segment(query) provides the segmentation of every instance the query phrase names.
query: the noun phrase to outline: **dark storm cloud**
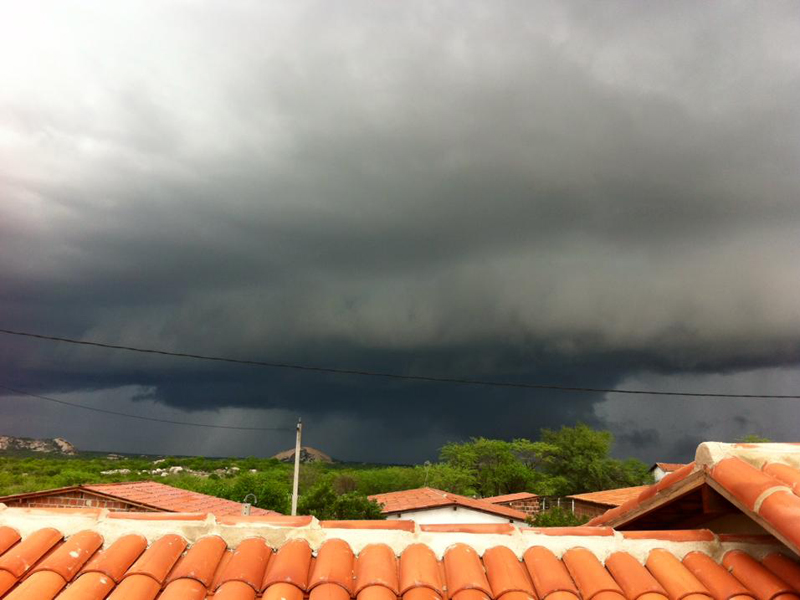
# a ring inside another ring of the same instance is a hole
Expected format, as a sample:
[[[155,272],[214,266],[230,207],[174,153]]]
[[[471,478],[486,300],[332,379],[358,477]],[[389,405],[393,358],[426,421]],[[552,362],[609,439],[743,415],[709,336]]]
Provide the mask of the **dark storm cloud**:
[[[640,373],[670,374],[672,383],[691,373],[727,373],[726,392],[742,371],[769,389],[758,370],[794,366],[800,357],[798,160],[800,156],[800,23],[792,4],[479,2],[194,4],[26,5],[0,29],[0,195],[0,299],[4,325],[108,341],[245,357],[405,372],[612,387]],[[417,446],[379,451],[382,457],[418,458],[446,439],[475,435],[534,435],[537,428],[581,419],[620,430],[622,445],[638,453],[646,443],[671,453],[665,436],[649,441],[651,427],[598,409],[602,396],[553,395],[263,372],[64,348],[0,339],[6,377],[40,391],[111,390],[143,385],[159,404],[182,409],[260,407],[351,423],[343,455],[375,455],[373,430],[394,448],[412,431]],[[746,428],[750,421],[731,421],[721,436]]]

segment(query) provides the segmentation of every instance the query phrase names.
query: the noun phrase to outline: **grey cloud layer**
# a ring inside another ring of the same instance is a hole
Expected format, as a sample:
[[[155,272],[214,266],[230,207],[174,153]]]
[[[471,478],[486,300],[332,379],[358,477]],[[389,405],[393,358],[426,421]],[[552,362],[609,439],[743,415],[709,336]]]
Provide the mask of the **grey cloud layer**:
[[[721,371],[796,364],[800,345],[799,279],[800,187],[800,21],[791,3],[750,4],[501,2],[194,4],[175,2],[156,5],[85,3],[79,7],[30,3],[0,28],[0,183],[0,303],[11,324],[106,340],[352,366],[369,363],[393,370],[613,382],[639,371]],[[139,374],[126,359],[25,346],[24,357],[4,339],[9,364],[62,380],[51,363],[58,357],[70,386],[161,384],[161,401],[191,406],[186,390],[163,391],[197,376],[192,366],[147,363],[156,375]],[[308,385],[308,410],[341,410],[355,419],[372,414],[384,388],[338,389],[328,403],[312,396],[325,393],[318,381]],[[255,393],[193,398],[200,405],[257,403]],[[589,401],[555,409],[549,420],[592,415]],[[436,391],[417,401],[457,405],[464,397]],[[288,393],[273,393],[272,406],[286,405]],[[480,433],[467,421],[449,431]]]

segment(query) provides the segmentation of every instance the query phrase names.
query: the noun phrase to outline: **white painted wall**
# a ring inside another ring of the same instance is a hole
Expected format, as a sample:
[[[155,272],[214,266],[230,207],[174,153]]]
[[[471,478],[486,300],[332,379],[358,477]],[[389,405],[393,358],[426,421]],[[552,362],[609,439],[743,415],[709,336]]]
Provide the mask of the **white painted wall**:
[[[656,483],[660,481],[667,475],[667,472],[663,470],[659,467],[654,467],[651,471],[652,474]]]
[[[407,511],[400,514],[393,514],[387,515],[387,519],[395,519],[412,520],[420,524],[465,524],[488,523],[507,523],[512,522],[518,525],[524,525],[525,521],[490,514],[463,507],[452,507],[448,506],[421,510]]]

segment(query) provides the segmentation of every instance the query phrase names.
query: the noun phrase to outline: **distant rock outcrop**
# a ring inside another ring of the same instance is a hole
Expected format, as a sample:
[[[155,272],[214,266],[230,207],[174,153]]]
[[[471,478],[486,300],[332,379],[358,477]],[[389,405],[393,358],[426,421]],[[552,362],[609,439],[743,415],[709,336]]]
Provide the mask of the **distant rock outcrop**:
[[[302,446],[300,453],[300,463],[307,463],[316,462],[333,463],[334,461],[330,456],[321,451],[307,446]],[[283,462],[294,462],[295,449],[293,448],[276,454],[272,457]]]
[[[76,448],[69,442],[63,438],[41,439],[7,436],[0,436],[0,452],[21,452],[28,451],[33,452],[52,453],[66,455],[73,455],[77,454]]]

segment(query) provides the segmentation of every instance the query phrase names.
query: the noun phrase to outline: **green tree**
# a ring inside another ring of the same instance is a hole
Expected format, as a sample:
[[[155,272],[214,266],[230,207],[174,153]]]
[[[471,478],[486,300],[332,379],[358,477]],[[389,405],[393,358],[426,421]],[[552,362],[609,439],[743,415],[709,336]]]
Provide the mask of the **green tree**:
[[[528,520],[530,524],[537,527],[566,527],[583,525],[589,519],[585,517],[579,517],[570,511],[557,507],[541,512]]]
[[[511,442],[484,438],[473,438],[468,442],[447,444],[441,450],[440,458],[452,468],[471,474],[476,492],[483,497],[530,490],[540,494],[552,494],[558,487],[558,480],[539,468],[545,464],[547,456],[556,449],[545,442],[534,442],[524,439],[516,439]]]
[[[562,495],[640,485],[651,482],[647,465],[636,459],[618,460],[609,456],[614,439],[609,431],[597,431],[581,423],[573,427],[564,426],[559,430],[542,429],[541,439],[547,446],[542,464],[545,471],[552,476],[560,479],[561,483],[556,493]]]
[[[492,496],[526,489],[532,472],[515,455],[512,443],[506,441],[489,439],[480,437],[465,443],[448,443],[441,449],[440,458],[452,467],[469,472],[473,475],[477,493],[483,496]]]
[[[250,493],[255,497],[254,506],[283,513],[288,513],[291,488],[288,481],[269,473],[246,473],[237,477],[231,487],[227,497],[238,502],[243,502]]]
[[[381,506],[366,496],[357,492],[353,492],[337,495],[332,485],[328,482],[323,482],[311,489],[300,497],[298,503],[298,514],[311,515],[321,520],[358,519],[380,520],[386,518],[381,512]]]
[[[757,434],[748,434],[737,438],[736,442],[741,443],[768,443],[772,441],[771,439],[761,436]]]

